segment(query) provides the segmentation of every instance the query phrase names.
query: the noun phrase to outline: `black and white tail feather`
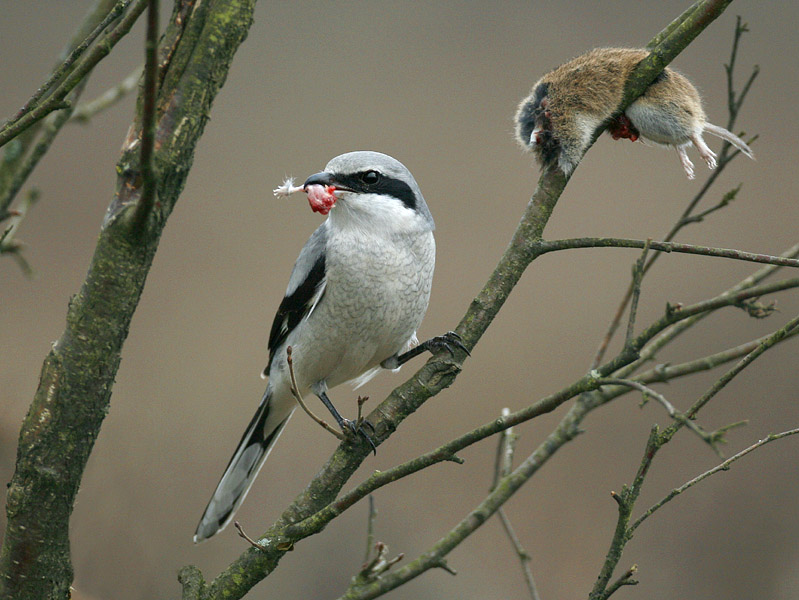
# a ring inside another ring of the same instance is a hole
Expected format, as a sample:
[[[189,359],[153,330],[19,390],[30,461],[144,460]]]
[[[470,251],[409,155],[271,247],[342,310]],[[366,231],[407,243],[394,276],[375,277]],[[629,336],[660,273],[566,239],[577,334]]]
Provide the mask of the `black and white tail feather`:
[[[295,409],[278,413],[275,406],[270,404],[271,391],[268,387],[260,405],[247,428],[219,482],[215,491],[206,508],[198,525],[193,539],[196,544],[212,536],[227,526],[245,498],[265,461]]]

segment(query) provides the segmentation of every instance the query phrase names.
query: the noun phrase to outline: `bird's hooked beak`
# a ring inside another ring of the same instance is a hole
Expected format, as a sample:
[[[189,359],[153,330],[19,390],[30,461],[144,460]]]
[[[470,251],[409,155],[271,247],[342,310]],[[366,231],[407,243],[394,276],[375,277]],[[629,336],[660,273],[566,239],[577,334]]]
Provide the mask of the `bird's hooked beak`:
[[[303,189],[307,194],[310,206],[314,212],[318,212],[326,216],[334,206],[337,200],[335,193],[337,191],[353,191],[339,182],[338,182],[334,174],[327,172],[319,172],[307,178],[303,185]]]

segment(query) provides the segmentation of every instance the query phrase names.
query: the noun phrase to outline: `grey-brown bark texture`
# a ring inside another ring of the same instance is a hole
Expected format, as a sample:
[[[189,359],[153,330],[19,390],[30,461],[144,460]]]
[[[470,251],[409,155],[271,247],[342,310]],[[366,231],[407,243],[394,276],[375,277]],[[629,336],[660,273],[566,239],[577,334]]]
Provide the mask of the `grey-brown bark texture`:
[[[86,280],[69,304],[66,328],[44,362],[38,389],[20,433],[16,470],[7,492],[8,529],[0,558],[0,598],[69,598],[72,575],[68,533],[70,516],[85,465],[106,414],[122,348],[164,225],[185,183],[197,141],[201,135],[213,100],[223,84],[233,55],[245,37],[251,23],[254,0],[213,0],[178,3],[160,45],[155,152],[158,197],[152,211],[139,228],[131,217],[141,192],[139,158],[141,129],[137,121],[130,129],[118,167],[117,189],[103,223]]]

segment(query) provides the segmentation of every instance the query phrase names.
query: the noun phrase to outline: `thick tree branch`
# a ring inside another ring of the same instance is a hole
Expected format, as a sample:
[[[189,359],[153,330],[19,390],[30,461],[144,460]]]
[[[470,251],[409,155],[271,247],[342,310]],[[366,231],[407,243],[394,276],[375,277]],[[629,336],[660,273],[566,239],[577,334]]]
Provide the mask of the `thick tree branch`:
[[[184,185],[198,139],[202,133],[213,100],[225,80],[232,57],[247,33],[252,17],[254,1],[210,0],[200,3],[180,3],[166,35],[171,47],[162,67],[167,73],[158,92],[158,116],[155,160],[158,167],[159,202],[146,229],[133,236],[128,219],[142,192],[138,149],[141,135],[140,126],[131,128],[119,166],[117,190],[103,224],[87,278],[68,308],[66,329],[45,360],[38,389],[21,429],[15,473],[9,486],[7,498],[8,525],[0,557],[0,598],[69,598],[72,578],[68,532],[69,518],[85,465],[105,416],[124,341],[164,225]]]

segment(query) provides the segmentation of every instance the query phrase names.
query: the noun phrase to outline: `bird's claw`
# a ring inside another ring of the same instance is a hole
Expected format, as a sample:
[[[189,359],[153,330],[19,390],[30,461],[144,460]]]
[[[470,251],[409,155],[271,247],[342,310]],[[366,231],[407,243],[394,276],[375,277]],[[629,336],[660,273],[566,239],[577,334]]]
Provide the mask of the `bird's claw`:
[[[455,355],[455,348],[462,350],[467,356],[471,356],[470,352],[463,343],[460,335],[453,331],[449,331],[440,336],[437,336],[429,340],[429,345],[431,349],[446,349],[451,355]]]
[[[376,445],[373,439],[365,430],[365,426],[371,430],[373,436],[375,432],[373,425],[368,421],[364,419],[359,419],[357,422],[343,417],[340,425],[344,434],[347,436],[354,438],[361,437],[367,441],[371,447],[374,454],[376,455]]]

